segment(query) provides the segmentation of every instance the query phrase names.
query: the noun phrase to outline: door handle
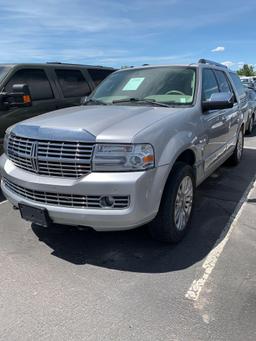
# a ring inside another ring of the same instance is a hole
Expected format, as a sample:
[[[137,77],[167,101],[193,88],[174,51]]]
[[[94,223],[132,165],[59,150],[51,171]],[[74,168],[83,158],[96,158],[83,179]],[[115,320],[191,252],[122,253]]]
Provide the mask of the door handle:
[[[198,140],[199,144],[203,144],[203,145],[208,143],[209,140],[208,137],[203,137]]]

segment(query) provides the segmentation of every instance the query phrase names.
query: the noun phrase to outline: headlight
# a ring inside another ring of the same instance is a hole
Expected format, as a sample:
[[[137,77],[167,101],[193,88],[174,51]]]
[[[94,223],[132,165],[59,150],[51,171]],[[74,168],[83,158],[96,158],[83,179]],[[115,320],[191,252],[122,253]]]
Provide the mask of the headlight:
[[[153,147],[149,144],[133,144],[135,145],[127,144],[97,144],[94,151],[93,162],[93,171],[124,171],[141,171],[149,169],[154,167],[154,152]]]
[[[6,132],[4,138],[4,142],[3,146],[5,154],[7,154],[8,150],[8,144],[10,133],[8,132]]]

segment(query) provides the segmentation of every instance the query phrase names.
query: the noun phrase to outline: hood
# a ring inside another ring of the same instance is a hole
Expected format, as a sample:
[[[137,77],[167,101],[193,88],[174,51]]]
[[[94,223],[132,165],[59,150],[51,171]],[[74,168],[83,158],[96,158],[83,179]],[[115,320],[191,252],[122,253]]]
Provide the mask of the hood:
[[[40,135],[40,129],[49,129],[70,131],[82,133],[84,131],[88,132],[95,137],[97,142],[109,141],[114,142],[132,142],[134,136],[144,129],[159,121],[171,115],[175,116],[182,109],[176,108],[153,107],[143,106],[132,106],[114,105],[108,106],[97,105],[93,106],[80,106],[62,109],[45,114],[22,122],[18,125],[29,126],[38,127]]]

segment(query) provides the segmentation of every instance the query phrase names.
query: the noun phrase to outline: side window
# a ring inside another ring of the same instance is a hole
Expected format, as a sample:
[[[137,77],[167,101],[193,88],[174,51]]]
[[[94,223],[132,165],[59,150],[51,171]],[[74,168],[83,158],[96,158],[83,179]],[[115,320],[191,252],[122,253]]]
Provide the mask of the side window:
[[[255,91],[251,90],[248,92],[249,98],[249,100],[254,101],[256,100],[256,95]]]
[[[229,73],[232,80],[234,84],[239,95],[240,96],[244,95],[245,93],[245,89],[238,75],[232,72]]]
[[[31,94],[32,100],[36,101],[39,100],[44,100],[53,99],[54,97],[52,89],[48,79],[43,69],[22,69],[15,73],[7,84],[5,88],[6,92],[11,92],[13,84],[28,84]]]
[[[231,89],[227,79],[224,73],[225,72],[219,71],[215,70],[217,71],[215,71],[219,86],[220,92],[232,92],[232,89]]]
[[[102,82],[107,76],[113,72],[114,72],[114,70],[98,69],[88,69],[88,71],[95,85],[96,86]]]
[[[65,98],[78,97],[86,96],[90,94],[91,91],[87,82],[80,70],[62,69],[56,69],[55,71],[62,90],[63,94]]]
[[[205,101],[209,99],[210,99],[211,95],[219,92],[219,90],[216,78],[212,70],[208,69],[204,69],[203,71],[202,82],[202,100]]]

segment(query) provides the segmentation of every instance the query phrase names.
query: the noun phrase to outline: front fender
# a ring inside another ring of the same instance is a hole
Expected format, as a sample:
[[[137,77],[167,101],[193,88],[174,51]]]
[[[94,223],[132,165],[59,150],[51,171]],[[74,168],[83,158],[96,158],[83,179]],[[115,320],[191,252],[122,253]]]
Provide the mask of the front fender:
[[[187,150],[191,150],[194,154],[197,163],[200,158],[200,150],[197,146],[196,143],[198,140],[198,138],[188,131],[181,131],[176,134],[170,138],[170,139],[165,145],[159,158],[158,164],[159,166],[163,165],[168,164],[172,167],[175,162],[180,155],[185,151]]]

